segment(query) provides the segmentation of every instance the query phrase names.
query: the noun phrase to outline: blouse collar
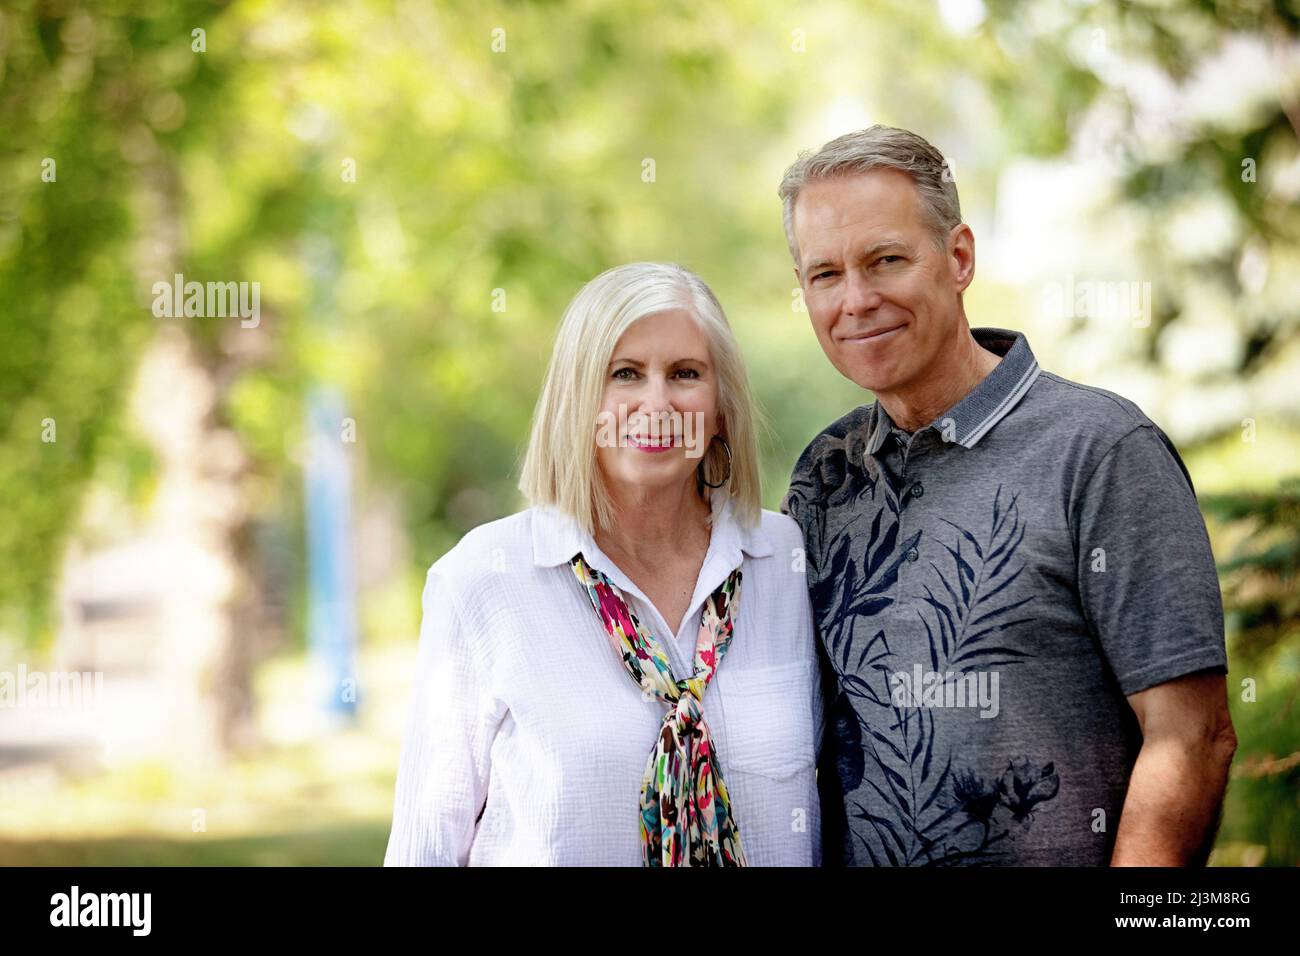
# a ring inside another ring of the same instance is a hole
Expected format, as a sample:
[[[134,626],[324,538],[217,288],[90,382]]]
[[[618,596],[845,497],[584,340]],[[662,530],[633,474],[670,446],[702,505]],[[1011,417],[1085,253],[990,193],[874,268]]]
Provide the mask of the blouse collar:
[[[540,506],[532,509],[532,532],[534,564],[539,567],[550,567],[568,562],[575,554],[582,552],[592,566],[610,574],[611,564],[595,544],[594,537],[583,530],[575,519],[552,506]],[[732,496],[715,493],[711,494],[712,530],[705,565],[715,558],[732,569],[741,564],[744,553],[754,557],[770,556],[773,552],[771,540],[761,527],[743,528],[737,520]]]

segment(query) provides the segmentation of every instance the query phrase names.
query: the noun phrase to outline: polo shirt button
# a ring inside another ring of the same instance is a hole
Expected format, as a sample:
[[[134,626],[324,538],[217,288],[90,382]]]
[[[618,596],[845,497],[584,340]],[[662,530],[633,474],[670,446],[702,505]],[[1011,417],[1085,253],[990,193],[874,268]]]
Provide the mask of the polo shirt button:
[[[919,551],[915,548],[910,548],[906,555],[908,561],[915,562],[919,559]]]
[[[924,493],[924,489],[922,483],[918,481],[911,486],[911,493],[913,497],[921,497]]]

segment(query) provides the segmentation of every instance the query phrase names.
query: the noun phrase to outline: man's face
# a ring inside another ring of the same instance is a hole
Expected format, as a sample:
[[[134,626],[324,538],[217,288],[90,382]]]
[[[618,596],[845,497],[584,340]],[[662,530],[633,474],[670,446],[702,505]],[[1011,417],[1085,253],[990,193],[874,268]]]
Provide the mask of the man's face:
[[[942,247],[937,246],[912,179],[901,171],[884,168],[858,175],[814,182],[801,189],[794,210],[794,231],[802,265],[796,269],[815,332],[826,355],[839,372],[862,387],[878,394],[898,393],[917,381],[956,340],[963,322],[959,296],[973,278],[973,237],[966,225],[953,228]]]

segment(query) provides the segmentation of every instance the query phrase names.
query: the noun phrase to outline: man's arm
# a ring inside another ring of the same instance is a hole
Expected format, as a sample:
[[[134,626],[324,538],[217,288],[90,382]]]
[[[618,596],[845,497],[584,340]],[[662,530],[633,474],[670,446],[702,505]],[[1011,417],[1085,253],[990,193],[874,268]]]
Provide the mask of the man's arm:
[[[1129,783],[1111,862],[1111,866],[1203,866],[1216,833],[1230,763],[1237,744],[1227,705],[1225,676],[1219,673],[1205,672],[1190,674],[1128,696],[1144,737]]]
[[[1135,428],[1112,445],[1083,485],[1074,514],[1080,599],[1105,658],[1136,717],[1143,738],[1127,787],[1111,859],[1112,865],[1196,865],[1204,862],[1214,835],[1228,767],[1235,746],[1227,708],[1224,621],[1218,578],[1208,536],[1188,475],[1173,445],[1150,423]]]

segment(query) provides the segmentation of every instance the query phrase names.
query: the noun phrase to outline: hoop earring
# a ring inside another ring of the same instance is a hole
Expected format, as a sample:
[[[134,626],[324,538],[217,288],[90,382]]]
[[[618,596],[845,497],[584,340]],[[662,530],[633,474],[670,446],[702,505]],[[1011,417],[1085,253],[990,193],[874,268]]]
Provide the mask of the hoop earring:
[[[721,487],[728,483],[730,479],[732,470],[732,454],[729,445],[726,440],[717,434],[715,438],[722,443],[727,455],[728,465],[726,476],[716,484],[708,482],[704,475],[704,461],[701,461],[699,468],[701,481],[707,487],[716,489]]]

